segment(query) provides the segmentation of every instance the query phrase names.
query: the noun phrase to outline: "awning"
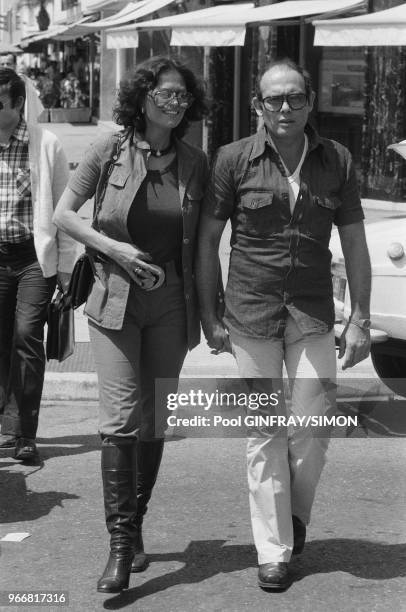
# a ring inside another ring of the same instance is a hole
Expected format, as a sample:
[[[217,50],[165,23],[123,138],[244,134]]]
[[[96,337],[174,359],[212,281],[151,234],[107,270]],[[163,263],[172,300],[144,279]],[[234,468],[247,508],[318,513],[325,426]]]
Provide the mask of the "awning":
[[[109,49],[115,49],[138,48],[139,38],[138,31],[133,28],[128,31],[117,31],[113,36],[108,30],[106,37],[106,47]]]
[[[86,16],[76,22],[70,24],[55,26],[41,32],[26,37],[21,40],[19,44],[22,48],[28,47],[30,44],[46,40],[71,40],[76,38],[82,36],[81,29],[84,23],[90,20],[92,16]]]
[[[55,26],[45,31],[41,31],[40,33],[32,34],[26,37],[22,38],[19,44],[23,49],[32,43],[34,43],[49,39],[53,39],[51,38],[65,29],[65,26]]]
[[[86,34],[91,33],[83,29],[87,24],[91,25],[91,16],[87,16],[78,21],[73,23],[66,26],[66,28],[59,33],[52,37],[57,40],[64,41],[72,40],[80,37]]]
[[[55,40],[67,41],[116,26],[130,23],[160,10],[176,0],[141,0],[138,2],[131,2],[124,7],[121,11],[105,19],[91,22],[92,16],[87,16],[71,24],[54,26],[45,31],[26,37],[19,43],[23,48],[34,42],[50,39]],[[138,45],[138,32],[133,35],[126,34],[123,38],[123,42],[127,42],[130,47]]]
[[[98,31],[130,23],[160,10],[171,3],[175,2],[175,0],[141,0],[137,2],[130,3],[119,12],[107,18],[90,23],[85,25],[84,30],[91,31]]]
[[[314,46],[393,46],[406,45],[406,3],[386,10],[350,18],[325,21],[312,21],[316,28]]]
[[[107,47],[112,48],[124,48],[125,36],[129,37],[133,34],[138,37],[138,29],[172,29],[171,46],[222,46],[243,45],[245,37],[245,25],[229,27],[223,25],[231,22],[236,13],[244,12],[254,7],[254,3],[244,3],[246,4],[217,6],[153,20],[145,21],[123,27],[107,30]],[[207,22],[216,24],[207,30]]]
[[[246,24],[265,23],[282,20],[296,19],[311,15],[340,13],[365,4],[364,0],[287,0],[280,3],[255,8],[252,3],[233,5],[216,6],[205,9],[138,23],[109,31],[110,43],[114,48],[114,42],[125,30],[127,34],[132,30],[149,29],[172,29],[171,46],[244,46]]]

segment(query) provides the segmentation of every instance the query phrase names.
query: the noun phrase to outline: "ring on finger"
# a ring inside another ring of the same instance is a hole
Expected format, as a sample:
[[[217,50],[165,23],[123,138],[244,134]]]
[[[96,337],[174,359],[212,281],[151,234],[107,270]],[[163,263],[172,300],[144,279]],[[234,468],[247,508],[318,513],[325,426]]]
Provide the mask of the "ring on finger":
[[[135,268],[134,271],[135,274],[138,275],[142,273],[142,268],[138,266],[138,267]]]

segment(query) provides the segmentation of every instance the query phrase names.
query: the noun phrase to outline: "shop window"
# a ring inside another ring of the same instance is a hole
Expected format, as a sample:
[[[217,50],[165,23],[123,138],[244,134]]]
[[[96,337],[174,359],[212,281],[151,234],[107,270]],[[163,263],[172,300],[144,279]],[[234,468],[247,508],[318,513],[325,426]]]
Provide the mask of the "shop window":
[[[360,179],[362,151],[362,129],[365,100],[364,96],[366,63],[363,49],[357,48],[344,49],[340,48],[324,48],[319,67],[318,82],[316,103],[318,128],[322,136],[335,140],[346,146],[351,151]]]

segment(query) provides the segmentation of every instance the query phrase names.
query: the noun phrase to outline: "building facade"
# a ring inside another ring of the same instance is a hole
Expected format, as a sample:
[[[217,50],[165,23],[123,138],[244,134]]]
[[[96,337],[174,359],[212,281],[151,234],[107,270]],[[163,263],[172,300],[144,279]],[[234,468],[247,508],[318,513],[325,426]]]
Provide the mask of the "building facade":
[[[25,50],[18,59],[21,69],[32,68],[42,72],[51,66],[59,75],[59,89],[68,75],[79,81],[83,98],[72,101],[88,110],[82,113],[84,120],[110,121],[117,87],[121,77],[137,63],[155,54],[169,55],[175,52],[182,54],[196,72],[205,75],[212,104],[210,117],[203,125],[195,126],[189,138],[212,154],[221,145],[252,133],[256,128],[256,117],[252,110],[251,101],[258,72],[271,58],[287,55],[305,64],[312,76],[317,96],[312,119],[321,134],[339,141],[349,147],[355,160],[363,196],[381,199],[406,200],[406,163],[393,152],[387,150],[387,146],[406,137],[406,114],[404,101],[406,92],[406,47],[313,47],[314,29],[310,22],[248,25],[243,47],[171,47],[167,30],[140,30],[137,35],[137,45],[130,42],[128,47],[112,48],[108,43],[108,30],[103,28],[78,36],[74,28],[66,30],[67,24],[105,20],[115,16],[128,5],[124,0],[0,0],[0,38],[2,42],[21,44]],[[157,18],[223,4],[221,0],[172,0],[152,15]],[[364,11],[374,12],[402,4],[403,0],[365,0]],[[61,120],[64,101],[47,98],[54,105],[47,118]],[[279,0],[256,0],[256,6],[277,4]],[[237,12],[239,2],[235,2]]]

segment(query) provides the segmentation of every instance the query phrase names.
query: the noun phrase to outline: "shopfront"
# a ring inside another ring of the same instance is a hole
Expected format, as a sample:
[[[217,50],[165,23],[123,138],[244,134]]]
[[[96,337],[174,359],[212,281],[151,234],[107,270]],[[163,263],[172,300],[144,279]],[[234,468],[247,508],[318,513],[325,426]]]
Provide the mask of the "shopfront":
[[[99,115],[100,70],[99,49],[99,37],[95,34],[83,37],[72,37],[57,30],[51,31],[36,36],[34,40],[23,42],[24,54],[22,59],[24,68],[28,76],[32,79],[45,110],[41,118],[42,122],[90,122],[92,118],[97,119]]]
[[[367,198],[398,201],[406,201],[406,162],[391,149],[390,145],[406,138],[406,112],[405,108],[406,88],[406,4],[401,0],[370,0],[369,11],[363,15],[348,19],[335,19],[328,22],[316,21],[315,49],[322,49],[322,57],[342,58],[348,64],[345,78],[338,79],[345,92],[339,90],[339,102],[343,97],[347,107],[350,106],[353,115],[359,104],[359,97],[363,102],[363,112],[359,114],[362,123],[355,132],[359,135],[350,149],[356,150],[357,158],[361,156],[360,165],[362,195]],[[360,75],[354,74],[350,79],[351,69],[355,72],[358,64],[360,68]],[[361,94],[361,80],[357,81],[363,72],[364,76]],[[333,90],[334,80],[330,84],[330,96]],[[352,58],[356,59],[357,65],[348,61]]]

